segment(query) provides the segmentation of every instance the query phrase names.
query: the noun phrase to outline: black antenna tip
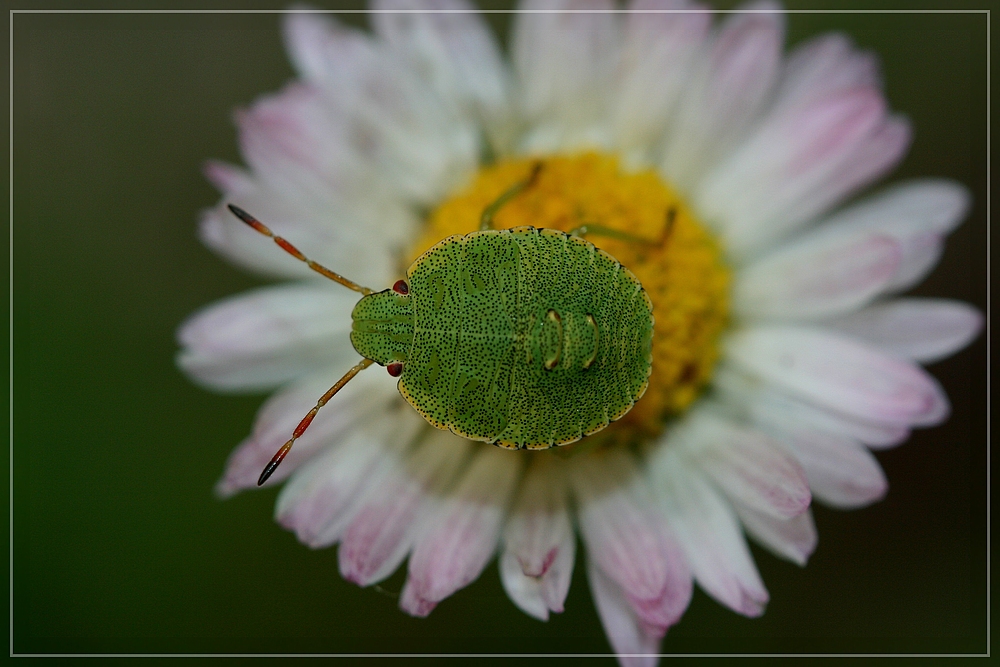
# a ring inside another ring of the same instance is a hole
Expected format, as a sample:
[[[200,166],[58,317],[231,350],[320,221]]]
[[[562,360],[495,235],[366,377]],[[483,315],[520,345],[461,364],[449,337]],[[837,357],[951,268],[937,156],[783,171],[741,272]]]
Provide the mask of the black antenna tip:
[[[262,486],[266,482],[276,469],[280,461],[277,462],[271,461],[265,468],[262,472],[257,482],[257,486]]]
[[[247,212],[236,206],[232,204],[228,204],[227,206],[230,211],[237,217],[246,223],[250,223],[253,219]]]

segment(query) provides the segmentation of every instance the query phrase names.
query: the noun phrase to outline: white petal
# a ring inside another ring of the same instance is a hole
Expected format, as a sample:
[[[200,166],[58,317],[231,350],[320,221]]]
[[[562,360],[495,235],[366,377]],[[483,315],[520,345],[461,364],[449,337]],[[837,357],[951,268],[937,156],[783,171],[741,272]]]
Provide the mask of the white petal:
[[[541,593],[540,578],[526,576],[523,572],[516,556],[509,551],[504,551],[500,557],[499,568],[503,587],[508,596],[515,604],[519,608],[530,616],[542,621],[547,621],[549,617],[549,609]]]
[[[349,111],[341,108],[319,86],[296,83],[277,94],[260,98],[250,108],[236,113],[241,150],[254,171],[258,188],[239,192],[239,202],[277,232],[300,244],[308,256],[322,262],[349,262],[352,256],[341,247],[346,245],[363,255],[375,234],[375,246],[389,246],[410,239],[413,214],[405,209],[395,182],[381,166],[372,150],[372,142],[361,136]],[[338,270],[345,272],[353,265],[337,263]],[[228,215],[231,224],[243,225]]]
[[[908,119],[898,114],[887,116],[883,123],[842,160],[835,164],[829,174],[798,202],[793,210],[793,219],[812,220],[891,171],[905,156],[912,138],[912,130]],[[901,266],[906,264],[906,250]]]
[[[428,495],[440,493],[451,483],[457,471],[465,461],[472,444],[443,431],[428,435],[406,459],[395,459],[364,499],[342,537],[338,557],[341,574],[346,579],[365,587],[388,577],[396,570],[412,547],[422,522],[430,512],[432,503]],[[415,412],[408,411],[412,419],[421,420]]]
[[[724,402],[744,410],[752,422],[769,430],[774,426],[789,429],[805,428],[851,437],[872,447],[884,448],[898,445],[909,436],[909,428],[882,424],[863,420],[821,407],[793,397],[773,386],[740,373],[727,364],[723,364],[718,367],[713,381]]]
[[[677,438],[678,447],[683,446],[683,453],[717,483],[728,496],[756,510],[780,519],[787,519],[802,513],[808,508],[811,499],[806,476],[798,462],[780,444],[761,432],[738,427],[702,407],[691,412],[678,428],[683,430],[683,436]]]
[[[279,191],[293,193],[296,199],[308,199],[320,204],[329,202],[332,195],[349,193],[366,171],[358,165],[363,157],[351,144],[348,127],[343,118],[327,101],[319,88],[295,82],[278,93],[259,98],[249,109],[237,110],[235,117],[238,126],[241,151],[256,176]]]
[[[732,333],[725,345],[729,357],[748,371],[814,403],[865,420],[901,426],[926,426],[939,423],[947,417],[949,404],[937,381],[918,366],[880,353],[851,339],[819,329],[789,326],[758,326]]]
[[[702,49],[698,66],[682,92],[680,106],[669,128],[661,170],[671,182],[690,192],[706,169],[744,137],[769,98],[778,77],[784,33],[784,16],[779,12],[768,13],[736,13],[727,18],[713,41]],[[767,2],[757,2],[744,7],[758,9],[776,9],[777,5]]]
[[[557,549],[573,534],[569,514],[564,462],[557,460],[552,456],[537,456],[533,462],[523,482],[504,531],[504,541],[507,549],[517,557],[525,574],[536,577],[543,576],[556,556]]]
[[[328,44],[330,40],[329,33],[334,28],[329,19],[321,15],[309,13],[291,13],[285,16],[283,24],[283,33],[286,49],[299,75],[307,80],[320,80],[325,76]]]
[[[710,12],[697,13],[633,13],[626,16],[618,88],[611,110],[619,149],[625,152],[645,150],[659,141],[671,113],[677,104],[681,89],[699,47],[706,37],[711,21]],[[690,8],[686,0],[634,0],[629,7],[632,11]],[[652,155],[644,153],[642,158],[651,159]]]
[[[908,144],[908,128],[901,119],[887,118],[885,102],[880,92],[870,88],[861,87],[839,91],[772,114],[756,133],[731,157],[711,173],[696,193],[695,199],[706,218],[720,227],[728,249],[737,258],[751,257],[817,216],[881,174],[899,159]]]
[[[495,553],[507,504],[520,474],[523,458],[514,453],[483,445],[463,475],[456,489],[445,495],[425,531],[419,536],[409,563],[409,581],[419,599],[438,602],[475,580]]]
[[[893,237],[871,232],[855,232],[820,238],[810,237],[782,247],[758,260],[738,274],[734,287],[734,304],[736,312],[744,316],[786,319],[818,318],[855,310],[869,301],[884,288],[896,273],[901,257],[901,246]]]
[[[324,547],[335,543],[359,506],[359,501],[370,488],[379,486],[382,478],[380,470],[409,446],[420,424],[409,415],[404,413],[393,417],[364,423],[347,435],[340,446],[329,449],[308,463],[290,479],[279,495],[275,510],[276,520],[287,529],[295,531],[300,541],[314,548]]]
[[[909,229],[919,232],[949,234],[964,218],[971,203],[971,196],[966,188],[958,183],[942,179],[925,178],[911,180],[895,185],[842,210],[829,218],[826,224],[896,233]]]
[[[829,33],[809,39],[797,46],[787,56],[775,104],[777,108],[787,107],[824,96],[832,92],[859,86],[881,87],[878,60],[873,53],[856,50],[848,36],[836,33]]]
[[[377,165],[374,173],[390,181],[396,190],[410,200],[424,205],[436,202],[468,177],[478,159],[478,137],[474,123],[464,120],[433,91],[414,75],[409,65],[361,31],[343,28],[330,21],[314,19],[322,25],[323,36],[309,56],[310,62],[319,62],[310,83],[323,89],[361,157]]]
[[[508,76],[496,41],[484,23],[474,13],[463,13],[472,7],[464,0],[377,0],[372,7],[377,10],[410,9],[433,10],[427,13],[395,13],[388,11],[371,15],[375,32],[383,37],[442,98],[450,100],[485,124],[494,141],[495,148],[502,149],[508,136],[510,119]]]
[[[891,235],[900,242],[902,253],[901,262],[894,277],[885,287],[885,291],[897,291],[905,289],[919,282],[936,263],[943,245],[943,237],[952,231],[966,216],[971,200],[969,192],[961,184],[941,179],[917,179],[892,187],[838,213],[827,220],[819,230],[864,231]]]
[[[581,456],[572,461],[571,479],[577,500],[580,529],[589,555],[605,573],[621,586],[638,618],[651,628],[659,628],[663,631],[678,620],[690,600],[690,572],[679,548],[665,523],[654,513],[648,510],[649,500],[644,481],[631,457],[621,452],[611,452],[601,455]]]
[[[582,457],[573,462],[572,479],[577,500],[581,533],[590,555],[606,573],[617,581],[631,598],[652,599],[658,597],[664,587],[667,575],[667,564],[661,556],[659,538],[655,526],[631,490],[638,482],[638,470],[630,456],[620,452]]]
[[[776,555],[803,567],[817,546],[818,536],[811,510],[789,519],[779,519],[754,511],[736,502],[734,507],[747,533],[763,546]]]
[[[523,115],[531,124],[542,124],[555,118],[562,135],[555,139],[564,147],[577,146],[594,133],[593,125],[606,122],[608,93],[619,55],[620,36],[614,14],[608,13],[569,13],[556,11],[539,13],[517,13],[513,22],[512,61],[520,82],[520,104]],[[611,10],[613,4],[608,0],[526,0],[520,8],[527,10]],[[553,150],[560,145],[542,145],[538,138],[528,137],[524,150]]]
[[[217,482],[216,493],[222,497],[228,497],[242,489],[256,489],[259,475],[278,449],[287,441],[300,421],[316,404],[318,400],[345,372],[345,368],[320,370],[275,393],[261,406],[255,418],[252,433],[230,454],[223,477]],[[398,395],[391,380],[375,370],[355,376],[318,414],[265,485],[274,486],[287,477],[322,448],[339,444],[355,425],[377,417],[385,418],[390,404]]]
[[[962,302],[944,299],[916,298],[904,298],[873,305],[860,311],[828,321],[825,325],[845,334],[858,338],[892,354],[923,363],[931,363],[944,358],[963,348],[978,336],[983,324],[983,317],[976,308]]]
[[[682,461],[669,443],[660,446],[650,459],[650,474],[656,499],[686,555],[696,580],[703,589],[718,601],[739,613],[752,617],[761,615],[769,598],[741,533],[734,511],[698,470]]]
[[[658,655],[662,634],[657,630],[648,628],[637,619],[620,587],[612,580],[601,572],[594,562],[588,562],[588,578],[599,616],[609,641],[622,667],[654,667],[658,662]]]
[[[569,514],[564,462],[545,454],[534,457],[513,507],[503,534],[505,549],[501,569],[502,581],[512,600],[528,613],[543,620],[547,619],[548,611],[561,612],[569,586],[575,557],[575,539]],[[544,614],[535,613],[538,600],[544,606]],[[516,564],[516,570],[509,569],[511,563]]]
[[[789,435],[787,439],[806,472],[810,486],[816,499],[830,506],[845,509],[864,507],[881,499],[887,491],[888,483],[878,462],[869,451],[851,439],[817,432],[806,432],[800,431]]]
[[[358,295],[338,287],[319,284],[295,284],[260,288],[213,304],[192,315],[178,330],[178,339],[183,348],[177,356],[178,365],[200,382],[215,389],[251,391],[270,388],[316,368],[341,365],[349,367],[356,355],[350,345],[351,312]]]
[[[562,613],[570,585],[575,562],[575,555],[576,541],[575,534],[570,534],[560,547],[556,558],[540,581],[541,595],[549,610],[556,613]]]
[[[544,575],[538,577],[526,575],[518,558],[509,550],[503,552],[500,562],[500,570],[502,583],[507,594],[516,605],[530,615],[543,621],[548,620],[549,612],[562,613],[571,580],[575,557],[575,536],[570,534],[556,552]]]

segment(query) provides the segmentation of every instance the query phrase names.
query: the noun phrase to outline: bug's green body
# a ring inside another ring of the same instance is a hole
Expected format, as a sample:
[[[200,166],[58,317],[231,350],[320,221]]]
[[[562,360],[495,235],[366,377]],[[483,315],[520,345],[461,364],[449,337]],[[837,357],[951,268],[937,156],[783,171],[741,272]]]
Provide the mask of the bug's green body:
[[[362,297],[353,312],[352,343],[360,354],[383,365],[401,361],[403,367],[398,386],[403,397],[433,425],[469,438],[512,448],[542,449],[571,442],[600,430],[626,413],[645,390],[651,370],[653,326],[652,304],[636,277],[612,257],[584,239],[555,230],[521,227],[508,230],[488,230],[446,238],[417,259],[408,269],[409,295],[387,290]]]

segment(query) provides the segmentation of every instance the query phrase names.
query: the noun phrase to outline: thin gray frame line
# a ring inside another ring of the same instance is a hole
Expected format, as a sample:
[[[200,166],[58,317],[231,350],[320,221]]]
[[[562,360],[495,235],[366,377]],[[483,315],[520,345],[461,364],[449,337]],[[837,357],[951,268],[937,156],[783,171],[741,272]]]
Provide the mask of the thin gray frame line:
[[[987,51],[986,66],[986,181],[986,294],[986,366],[987,370],[986,395],[986,552],[987,559],[986,576],[986,652],[989,656],[991,644],[991,570],[990,565],[991,543],[991,454],[990,442],[991,418],[991,375],[988,371],[991,367],[990,327],[991,319],[991,275],[990,231],[991,203],[991,42],[991,13],[986,10],[986,47]]]
[[[591,658],[624,656],[629,657],[700,658],[740,657],[755,658],[851,657],[858,658],[884,657],[889,658],[912,657],[989,657],[989,653],[977,654],[955,653],[929,654],[918,654],[896,653],[892,654],[870,653],[845,654],[829,653],[758,653],[612,653],[353,653],[185,653],[181,654],[165,653],[134,654],[98,653],[21,653],[12,657],[176,657],[180,658],[195,657],[279,657],[302,658],[347,657],[360,658],[364,657],[385,658],[444,657],[527,658],[531,657],[572,658]]]
[[[854,10],[846,9],[816,10],[800,9],[768,10],[525,10],[322,10],[301,9],[281,10],[217,10],[181,9],[177,10],[47,9],[38,10],[10,9],[9,14],[9,307],[9,622],[10,657],[250,657],[473,657],[605,657],[617,654],[326,654],[166,653],[111,654],[83,653],[30,654],[13,652],[13,342],[13,135],[13,29],[14,14],[287,14],[291,13],[324,14],[439,13],[483,14],[540,13],[600,13],[605,14],[660,13],[718,13],[851,14],[986,14],[986,108],[987,149],[986,154],[986,260],[986,322],[985,326],[987,369],[991,362],[990,327],[990,266],[991,158],[990,154],[991,126],[990,118],[991,102],[991,9],[892,9]],[[741,654],[621,654],[631,656],[694,657],[990,657],[991,639],[991,600],[989,559],[991,547],[991,476],[990,429],[991,378],[987,372],[986,395],[987,408],[986,415],[986,545],[987,561],[986,584],[986,652],[982,654],[869,653]]]
[[[311,14],[705,14],[915,14],[989,14],[990,9],[819,9],[738,9],[671,9],[655,10],[612,9],[604,10],[495,9],[467,10],[461,9],[342,9],[151,9],[11,9],[11,13],[38,14],[259,14],[292,14],[296,13]]]
[[[13,503],[14,436],[13,425],[14,418],[13,409],[14,386],[13,379],[14,357],[13,333],[14,329],[14,301],[13,280],[14,250],[13,227],[14,223],[13,208],[13,185],[14,163],[13,151],[14,135],[14,102],[13,98],[14,60],[14,41],[13,12],[11,12],[9,23],[9,399],[9,584],[10,588],[9,603],[9,632],[10,652],[13,656],[14,640],[13,636],[14,614],[13,592],[14,586],[14,568]]]

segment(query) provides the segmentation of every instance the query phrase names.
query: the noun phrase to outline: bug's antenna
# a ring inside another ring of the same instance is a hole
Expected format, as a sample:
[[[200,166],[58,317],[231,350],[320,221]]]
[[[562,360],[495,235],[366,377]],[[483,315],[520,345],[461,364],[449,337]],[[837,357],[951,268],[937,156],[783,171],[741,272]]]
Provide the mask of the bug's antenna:
[[[262,486],[277,468],[293,446],[293,444],[307,429],[320,409],[355,376],[374,362],[370,359],[365,358],[354,366],[321,397],[314,408],[312,408],[300,422],[293,432],[292,436],[275,454],[262,472],[256,485]]]
[[[352,290],[365,295],[373,293],[372,289],[359,285],[335,272],[307,258],[293,245],[282,237],[275,235],[269,228],[245,211],[232,204],[227,204],[228,209],[238,218],[257,231],[273,239],[277,245],[297,259],[305,263],[314,271]]]

